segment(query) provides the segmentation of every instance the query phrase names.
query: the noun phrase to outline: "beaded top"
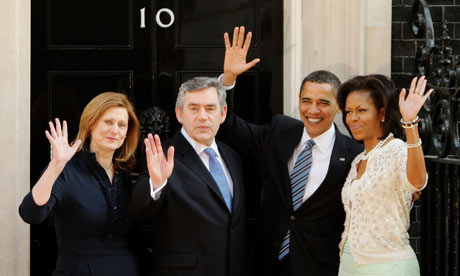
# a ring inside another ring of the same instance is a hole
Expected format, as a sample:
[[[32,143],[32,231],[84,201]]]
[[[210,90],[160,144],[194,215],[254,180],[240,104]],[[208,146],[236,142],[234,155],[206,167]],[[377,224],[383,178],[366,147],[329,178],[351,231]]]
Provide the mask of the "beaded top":
[[[342,200],[346,214],[345,228],[340,245],[343,249],[344,241],[348,240],[356,264],[366,264],[405,260],[415,258],[415,254],[409,244],[409,236],[407,232],[410,225],[410,212],[412,200],[412,193],[418,190],[408,182],[406,170],[407,158],[407,149],[404,142],[399,139],[393,139],[382,147],[369,152],[366,169],[360,179],[356,179],[357,175],[357,166],[364,152],[357,156],[351,164],[351,168],[342,191]]]

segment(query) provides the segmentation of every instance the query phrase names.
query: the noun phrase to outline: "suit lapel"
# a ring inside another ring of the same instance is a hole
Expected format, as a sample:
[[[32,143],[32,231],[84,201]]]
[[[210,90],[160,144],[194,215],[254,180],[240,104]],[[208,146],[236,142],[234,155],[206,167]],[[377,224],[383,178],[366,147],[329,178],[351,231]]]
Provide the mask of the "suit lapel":
[[[227,211],[229,212],[220,190],[214,180],[212,176],[206,167],[201,159],[193,148],[180,132],[175,135],[173,143],[175,147],[175,157],[179,160],[200,178],[202,179],[211,190],[213,192],[217,195]]]

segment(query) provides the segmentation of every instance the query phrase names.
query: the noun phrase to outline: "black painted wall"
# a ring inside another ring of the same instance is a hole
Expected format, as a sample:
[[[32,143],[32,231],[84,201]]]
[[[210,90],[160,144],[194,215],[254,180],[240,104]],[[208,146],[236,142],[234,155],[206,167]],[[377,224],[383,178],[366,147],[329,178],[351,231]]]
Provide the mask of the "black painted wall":
[[[417,47],[424,44],[424,39],[416,39],[412,33],[411,20],[412,7],[414,0],[392,0],[392,49],[391,72],[391,77],[399,89],[403,87],[408,88],[411,80],[415,73],[415,55]],[[426,0],[427,4],[429,5],[434,27],[436,41],[435,44],[440,45],[439,39],[442,34],[442,22],[446,21],[449,23],[448,27],[451,38],[451,45],[453,49],[453,55],[460,55],[460,0]],[[421,240],[422,228],[422,208],[421,208],[420,200],[416,202],[411,214],[411,219],[412,223],[409,233],[411,237],[411,243],[421,263],[421,253],[422,244]]]

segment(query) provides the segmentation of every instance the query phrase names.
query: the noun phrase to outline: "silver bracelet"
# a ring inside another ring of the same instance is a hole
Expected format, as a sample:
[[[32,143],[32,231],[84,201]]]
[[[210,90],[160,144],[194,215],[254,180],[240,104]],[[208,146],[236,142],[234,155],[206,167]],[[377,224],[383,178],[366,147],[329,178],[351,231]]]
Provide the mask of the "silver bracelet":
[[[408,144],[406,141],[406,147],[409,148],[415,148],[422,145],[422,141],[419,137],[419,141],[413,144]]]

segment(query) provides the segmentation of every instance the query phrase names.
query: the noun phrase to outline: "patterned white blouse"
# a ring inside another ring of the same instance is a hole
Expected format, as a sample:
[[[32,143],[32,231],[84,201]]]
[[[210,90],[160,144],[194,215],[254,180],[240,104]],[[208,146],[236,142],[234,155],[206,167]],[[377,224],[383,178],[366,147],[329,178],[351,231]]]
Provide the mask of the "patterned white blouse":
[[[412,201],[412,193],[424,189],[426,183],[420,190],[411,185],[407,177],[406,168],[408,151],[404,141],[398,139],[393,139],[381,148],[370,152],[365,171],[360,179],[355,179],[357,175],[357,165],[364,152],[358,155],[353,162],[342,191],[342,200],[346,214],[345,227],[339,247],[342,250],[347,239],[356,265],[381,263],[408,260],[417,257],[409,243],[409,236],[407,232],[410,225],[410,212]]]

